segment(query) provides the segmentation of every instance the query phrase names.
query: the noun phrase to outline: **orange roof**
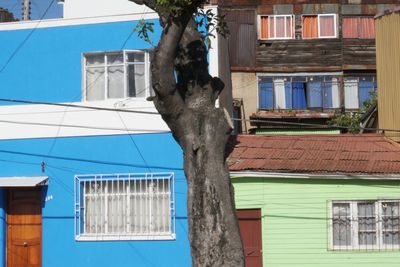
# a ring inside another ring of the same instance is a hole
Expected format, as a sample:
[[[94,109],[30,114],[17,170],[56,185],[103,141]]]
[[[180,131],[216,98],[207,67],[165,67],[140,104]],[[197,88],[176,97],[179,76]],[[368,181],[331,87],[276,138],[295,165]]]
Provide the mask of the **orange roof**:
[[[380,135],[373,134],[353,135],[306,135],[290,136],[242,135],[236,136],[233,141],[234,148],[228,159],[229,167],[231,171],[242,171],[246,170],[300,173],[340,173],[344,174],[348,173],[371,174],[400,174],[400,145]]]

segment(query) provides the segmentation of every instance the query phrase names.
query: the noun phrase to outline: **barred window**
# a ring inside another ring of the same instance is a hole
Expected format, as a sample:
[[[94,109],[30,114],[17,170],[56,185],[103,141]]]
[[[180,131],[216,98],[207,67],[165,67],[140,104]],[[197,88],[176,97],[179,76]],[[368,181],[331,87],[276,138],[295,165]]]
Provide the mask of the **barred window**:
[[[333,249],[392,249],[400,247],[400,213],[400,200],[382,200],[378,201],[372,200],[364,200],[360,201],[333,201],[331,208],[332,215],[331,220],[331,228],[332,240],[331,244]]]
[[[173,174],[169,173],[150,173],[146,174],[124,174],[75,176],[75,222],[76,238],[79,240],[118,240],[123,239],[127,240],[146,239],[175,239],[175,234],[174,225]]]

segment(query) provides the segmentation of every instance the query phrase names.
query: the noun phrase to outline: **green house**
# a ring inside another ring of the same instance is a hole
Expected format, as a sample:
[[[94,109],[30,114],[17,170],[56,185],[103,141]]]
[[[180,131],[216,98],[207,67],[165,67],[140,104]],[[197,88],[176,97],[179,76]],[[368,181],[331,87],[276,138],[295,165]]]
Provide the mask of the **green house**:
[[[400,266],[400,145],[378,135],[285,136],[266,136],[245,135],[237,136],[228,162],[235,191],[236,206],[246,255],[246,267],[268,266],[316,266],[320,267],[347,266]]]

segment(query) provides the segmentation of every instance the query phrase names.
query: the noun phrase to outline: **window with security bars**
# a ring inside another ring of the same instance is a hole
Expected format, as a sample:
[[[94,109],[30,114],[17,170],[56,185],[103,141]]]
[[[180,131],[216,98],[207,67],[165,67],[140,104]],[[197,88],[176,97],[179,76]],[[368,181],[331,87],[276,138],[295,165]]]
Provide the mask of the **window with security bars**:
[[[332,236],[331,241],[331,247],[336,250],[363,249],[400,249],[400,200],[381,200],[377,201],[373,200],[364,200],[362,201],[334,201],[331,205],[331,232]]]
[[[145,51],[117,51],[113,52],[106,52],[84,53],[84,89],[83,93],[85,101],[92,101],[109,99],[135,97],[146,97],[153,94],[150,88],[150,59],[149,52]]]
[[[174,208],[173,173],[148,173],[146,174],[126,174],[104,175],[87,175],[75,177],[75,224],[76,238],[79,240],[118,240],[175,239]]]

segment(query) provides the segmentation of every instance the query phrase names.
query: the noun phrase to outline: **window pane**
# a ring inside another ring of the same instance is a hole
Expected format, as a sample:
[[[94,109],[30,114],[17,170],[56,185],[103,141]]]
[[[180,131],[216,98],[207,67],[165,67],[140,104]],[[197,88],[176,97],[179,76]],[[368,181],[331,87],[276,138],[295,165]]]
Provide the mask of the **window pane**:
[[[273,88],[272,79],[268,78],[264,78],[259,80],[259,108],[262,109],[272,109],[273,107]]]
[[[145,73],[145,65],[143,64],[130,64],[132,65],[128,65],[128,89],[129,97],[144,97],[146,96],[146,92]]]
[[[270,17],[269,18],[269,36],[270,38],[274,38],[276,37],[275,32],[275,20],[274,18],[276,17],[272,16]]]
[[[359,18],[355,17],[353,18],[343,18],[342,30],[343,32],[343,38],[358,38],[358,34],[359,34],[358,30],[358,26]]]
[[[375,84],[373,80],[373,77],[360,77],[359,80],[358,88],[359,90],[359,106],[362,107],[364,106],[364,102],[371,99],[373,92],[374,94],[375,88]]]
[[[345,78],[344,82],[345,104],[345,108],[348,109],[358,109],[359,107],[358,94],[358,80],[355,78]]]
[[[400,239],[399,237],[400,233],[399,228],[400,230],[400,223],[399,212],[400,208],[399,206],[399,202],[383,202],[382,205],[382,226],[383,244],[388,245],[400,245]]]
[[[85,212],[85,216],[86,220],[85,225],[85,233],[94,234],[101,233],[105,233],[105,223],[104,208],[105,198],[104,191],[104,187],[102,187],[100,182],[92,181],[85,183],[85,205],[86,203]]]
[[[123,54],[121,53],[117,53],[119,54],[111,54],[107,55],[107,64],[109,65],[113,65],[122,64],[123,62]]]
[[[368,18],[364,17],[359,19],[359,30],[360,38],[375,38],[375,28],[374,19],[372,18]]]
[[[85,56],[86,60],[86,66],[96,66],[103,65],[104,63],[104,54],[95,54],[93,55],[87,55]]]
[[[117,67],[108,67],[108,98],[123,98],[124,96],[124,68],[123,66],[119,66]]]
[[[317,80],[316,81],[315,77],[313,81],[309,81],[307,85],[307,97],[308,107],[313,108],[322,107],[322,93],[323,89],[322,86],[322,82]]]
[[[127,214],[126,206],[127,208],[126,199],[126,188],[124,185],[123,181],[107,181],[108,192],[107,207],[108,207],[107,211],[108,217],[108,233],[122,233],[126,232],[126,224],[127,220],[126,216]]]
[[[97,100],[101,100],[105,98],[104,93],[105,87],[104,83],[105,83],[104,67],[97,68],[99,67],[95,68],[87,68],[86,71],[86,99],[90,101]]]
[[[285,17],[276,17],[276,36],[274,37],[279,38],[284,38],[285,36]]]
[[[143,54],[145,53],[136,52],[132,53],[132,52],[127,54],[128,58],[128,62],[144,62],[145,55]]]
[[[302,19],[302,32],[303,38],[317,38],[318,36],[318,23],[317,25],[318,17],[316,16],[303,16]]]
[[[269,38],[268,33],[268,17],[266,16],[262,16],[260,19],[260,38],[263,39],[267,39]]]
[[[320,16],[319,18],[320,36],[323,37],[330,37],[335,36],[335,16],[331,15],[333,16]]]
[[[283,78],[276,78],[278,79],[274,79],[274,84],[275,108],[280,109],[285,109],[286,107],[286,97],[285,82]]]
[[[376,243],[376,227],[375,208],[375,204],[376,203],[373,202],[369,203],[359,203],[357,204],[358,212],[358,218],[359,238],[359,245],[375,245]]]
[[[306,84],[305,82],[297,81],[293,82],[292,83],[292,100],[293,108],[298,109],[305,109],[307,108],[306,101],[306,91],[305,93]]]
[[[333,234],[332,232],[333,241],[333,246],[351,246],[351,230],[350,209],[350,205],[347,203],[336,203],[332,205],[333,214],[332,218]]]
[[[291,16],[287,16],[286,19],[286,36],[284,37],[291,38],[293,37],[292,30],[293,29],[292,22],[292,18]]]

